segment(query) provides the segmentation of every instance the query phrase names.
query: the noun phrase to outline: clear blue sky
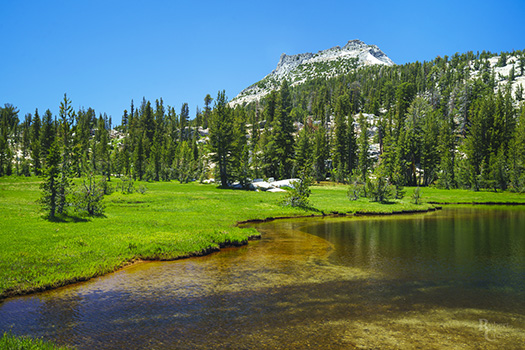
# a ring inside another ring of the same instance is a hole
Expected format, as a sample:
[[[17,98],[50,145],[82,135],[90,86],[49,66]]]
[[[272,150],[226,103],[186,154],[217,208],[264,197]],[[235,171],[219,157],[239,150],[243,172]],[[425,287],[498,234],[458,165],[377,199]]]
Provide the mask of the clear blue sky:
[[[65,92],[75,107],[93,107],[98,114],[105,112],[119,123],[124,109],[128,109],[132,98],[137,106],[144,97],[153,102],[162,96],[165,104],[174,106],[179,114],[182,102],[188,102],[192,119],[197,106],[202,108],[205,95],[209,92],[214,98],[223,88],[230,100],[244,88],[261,79],[275,68],[281,53],[293,54],[323,50],[337,45],[342,46],[349,40],[359,39],[368,44],[376,44],[396,63],[431,60],[440,55],[486,50],[495,52],[525,49],[525,0],[475,1],[330,1],[155,1],[90,0],[36,1],[0,0],[0,105],[10,103],[20,108],[20,118],[38,108],[41,115],[48,107],[55,115]]]

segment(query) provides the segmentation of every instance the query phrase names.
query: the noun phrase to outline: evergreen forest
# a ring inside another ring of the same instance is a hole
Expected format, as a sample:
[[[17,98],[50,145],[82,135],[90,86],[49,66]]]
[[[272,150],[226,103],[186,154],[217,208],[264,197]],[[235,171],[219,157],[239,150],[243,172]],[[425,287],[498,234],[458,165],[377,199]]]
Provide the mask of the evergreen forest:
[[[151,181],[203,181],[213,179],[223,187],[237,186],[246,189],[255,178],[307,178],[317,181],[329,180],[340,183],[364,183],[369,179],[381,179],[395,186],[433,186],[449,188],[525,191],[525,110],[523,86],[514,82],[525,75],[525,51],[516,51],[509,53],[471,52],[436,58],[432,61],[390,66],[375,65],[355,68],[347,74],[328,79],[312,77],[299,86],[284,80],[279,87],[256,103],[234,106],[223,91],[204,97],[202,110],[197,108],[196,117],[190,120],[189,104],[184,103],[179,109],[165,104],[162,98],[152,101],[144,99],[137,104],[133,101],[123,111],[120,125],[113,126],[111,118],[90,108],[73,109],[71,101],[65,93],[57,116],[48,109],[20,116],[17,107],[7,103],[0,107],[0,176],[45,176],[59,184],[55,196],[64,197],[69,179],[90,173],[102,176],[109,182],[114,176]],[[505,76],[497,73],[495,67],[513,66]]]

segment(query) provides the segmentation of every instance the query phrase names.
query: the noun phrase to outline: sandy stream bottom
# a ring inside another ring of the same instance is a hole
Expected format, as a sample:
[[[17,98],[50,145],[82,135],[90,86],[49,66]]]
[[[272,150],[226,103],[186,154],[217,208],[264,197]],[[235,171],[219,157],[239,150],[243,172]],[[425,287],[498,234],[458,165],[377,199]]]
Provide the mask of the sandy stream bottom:
[[[509,300],[501,300],[502,291],[457,289],[451,298],[448,286],[427,281],[407,281],[389,278],[380,272],[333,264],[329,259],[334,247],[324,239],[299,231],[300,224],[273,223],[260,226],[263,238],[240,248],[229,248],[208,256],[170,262],[149,262],[132,265],[118,272],[83,283],[31,296],[9,299],[0,305],[0,330],[12,329],[13,333],[44,337],[60,344],[74,345],[80,349],[208,349],[212,348],[255,349],[306,349],[525,349],[525,319],[520,310],[509,308]]]

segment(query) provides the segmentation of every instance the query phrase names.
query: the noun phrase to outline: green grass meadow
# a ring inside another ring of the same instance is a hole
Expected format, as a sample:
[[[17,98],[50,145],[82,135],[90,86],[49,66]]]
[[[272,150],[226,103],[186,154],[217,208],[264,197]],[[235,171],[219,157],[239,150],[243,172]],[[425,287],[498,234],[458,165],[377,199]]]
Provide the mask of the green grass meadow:
[[[7,350],[56,350],[69,349],[66,347],[61,347],[57,346],[53,343],[49,342],[39,339],[35,339],[28,337],[16,337],[9,333],[4,333],[0,338],[0,349]]]
[[[388,204],[375,203],[363,198],[356,201],[349,201],[346,195],[348,186],[327,184],[313,187],[310,199],[312,208],[308,210],[286,207],[280,204],[283,194],[279,193],[224,190],[213,185],[183,184],[172,182],[141,183],[148,188],[145,194],[135,193],[126,195],[116,192],[104,198],[106,208],[105,217],[85,218],[70,217],[61,222],[46,221],[37,200],[41,195],[38,178],[9,177],[0,179],[0,299],[13,295],[22,294],[60,286],[111,272],[135,260],[165,260],[191,256],[219,249],[222,245],[246,243],[249,237],[258,234],[253,228],[239,228],[236,223],[248,220],[295,216],[318,215],[334,213],[387,213],[427,209],[433,207],[427,201],[444,202],[525,202],[525,196],[509,193],[476,192],[457,190],[422,189],[423,205],[411,204],[410,199],[413,189],[407,187],[405,199]],[[121,180],[113,179],[114,185]]]

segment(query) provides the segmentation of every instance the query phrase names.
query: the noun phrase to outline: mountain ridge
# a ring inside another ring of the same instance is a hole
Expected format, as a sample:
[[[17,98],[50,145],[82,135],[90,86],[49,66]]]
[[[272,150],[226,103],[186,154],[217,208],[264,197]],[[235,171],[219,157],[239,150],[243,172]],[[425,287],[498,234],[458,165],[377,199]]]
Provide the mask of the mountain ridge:
[[[257,83],[251,85],[239,93],[230,103],[231,106],[246,104],[259,100],[273,90],[278,88],[283,80],[287,79],[291,86],[299,85],[305,82],[309,79],[322,78],[329,78],[347,73],[352,70],[362,66],[379,64],[390,66],[395,64],[377,45],[368,45],[360,40],[355,39],[349,41],[343,47],[337,46],[314,53],[303,53],[292,55],[282,54],[276,68]]]

